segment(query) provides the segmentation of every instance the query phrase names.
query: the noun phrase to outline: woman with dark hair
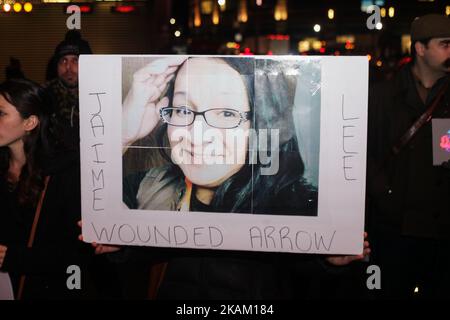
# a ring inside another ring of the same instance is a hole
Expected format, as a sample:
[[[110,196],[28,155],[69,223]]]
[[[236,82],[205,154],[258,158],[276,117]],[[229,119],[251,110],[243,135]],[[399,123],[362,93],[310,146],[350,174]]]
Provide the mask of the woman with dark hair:
[[[159,150],[167,160],[166,164],[124,179],[123,200],[129,209],[275,214],[317,215],[317,191],[303,179],[303,164],[298,148],[291,116],[280,117],[292,107],[295,79],[282,72],[272,73],[269,79],[264,69],[277,69],[276,62],[265,62],[254,64],[254,60],[237,58],[171,57],[153,61],[134,73],[132,85],[123,102],[123,139],[124,153],[137,141],[156,131]],[[167,299],[279,299],[299,297],[307,286],[298,289],[296,281],[301,273],[316,272],[325,265],[315,256],[250,252],[123,247],[122,254],[116,253],[115,259],[151,263],[150,280],[139,277],[134,286],[144,291],[148,289],[150,298]],[[276,162],[273,172],[255,160],[255,144],[249,132],[254,129],[259,139],[263,138],[260,129],[278,129],[269,142],[268,155]],[[344,264],[352,260],[361,259],[363,255],[352,257],[330,258],[329,263]],[[115,252],[119,247],[94,244],[98,253]],[[129,286],[135,278],[134,274],[126,279]]]
[[[86,266],[89,248],[76,240],[77,229],[76,222],[80,217],[80,182],[78,162],[76,158],[67,152],[57,152],[58,147],[51,121],[52,107],[40,86],[28,80],[8,80],[0,85],[0,201],[1,205],[0,222],[0,270],[2,274],[0,286],[7,286],[12,283],[15,299],[61,299],[87,296],[86,275]],[[75,270],[80,267],[83,272],[82,283],[74,278],[73,282],[68,281],[70,266]],[[81,290],[69,290],[81,286]]]
[[[269,81],[265,72],[255,72],[254,59],[225,58],[189,58],[178,67],[163,65],[171,60],[156,60],[135,73],[132,87],[124,102],[124,151],[137,140],[155,130],[159,148],[168,164],[137,175],[125,181],[124,190],[124,199],[129,208],[174,210],[187,209],[192,211],[191,202],[207,204],[209,208],[202,206],[196,211],[227,212],[265,214],[317,215],[317,191],[303,179],[304,166],[298,149],[292,117],[286,117],[282,123],[280,117],[292,110],[296,78],[282,73]],[[265,167],[257,157],[259,153],[257,142],[261,139],[267,139],[266,135],[271,130],[276,131],[276,139],[269,140],[269,149],[263,151],[270,154],[275,171],[264,174]],[[280,64],[274,61],[255,64],[257,70],[280,68]],[[151,68],[161,67],[161,75],[152,75]],[[178,197],[170,192],[193,195],[187,199]],[[152,91],[152,81],[160,86]],[[141,104],[141,99],[149,99],[146,105]],[[156,176],[161,176],[162,180],[154,181]],[[168,138],[170,147],[163,142]],[[138,99],[135,95],[136,91],[141,93]],[[170,155],[166,153],[165,149],[171,149]],[[157,198],[165,202],[158,203]]]

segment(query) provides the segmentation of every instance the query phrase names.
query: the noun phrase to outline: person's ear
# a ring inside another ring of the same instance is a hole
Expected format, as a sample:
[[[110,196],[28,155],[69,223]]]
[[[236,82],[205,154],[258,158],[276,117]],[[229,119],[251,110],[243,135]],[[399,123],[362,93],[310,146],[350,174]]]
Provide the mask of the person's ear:
[[[35,115],[31,115],[31,116],[25,119],[24,122],[24,129],[25,131],[30,132],[35,128],[38,126],[39,122],[39,118]]]
[[[418,41],[416,43],[415,41],[414,47],[415,45],[416,52],[418,56],[423,57],[425,53],[426,46],[422,42]]]

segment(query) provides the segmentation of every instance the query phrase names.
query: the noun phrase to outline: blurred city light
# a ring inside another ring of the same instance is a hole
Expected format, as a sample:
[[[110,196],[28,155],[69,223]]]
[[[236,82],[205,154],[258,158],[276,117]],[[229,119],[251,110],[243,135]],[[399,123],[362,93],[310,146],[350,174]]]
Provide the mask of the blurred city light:
[[[15,12],[20,12],[22,9],[22,4],[17,2],[15,4],[14,2],[13,8]]]
[[[11,5],[7,3],[3,5],[3,10],[6,12],[10,12],[11,8]]]
[[[395,14],[395,10],[394,7],[390,7],[388,11],[388,13],[389,17],[393,18]]]
[[[333,9],[329,9],[328,12],[328,17],[330,20],[334,19],[335,13]]]
[[[28,2],[26,3],[25,3],[23,7],[25,12],[31,12],[33,8],[32,4]]]

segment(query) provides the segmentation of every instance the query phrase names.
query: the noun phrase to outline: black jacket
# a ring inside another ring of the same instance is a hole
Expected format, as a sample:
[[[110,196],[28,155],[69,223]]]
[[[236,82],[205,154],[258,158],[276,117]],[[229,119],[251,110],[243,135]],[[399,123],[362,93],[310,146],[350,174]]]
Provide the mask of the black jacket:
[[[314,255],[217,250],[171,249],[136,247],[128,247],[123,249],[121,254],[112,255],[110,259],[122,260],[121,266],[124,284],[132,297],[137,298],[145,298],[149,285],[149,267],[162,262],[168,264],[157,295],[157,299],[287,299],[302,296],[308,290],[312,275],[318,275],[328,270],[327,266],[318,256]],[[152,183],[148,187],[150,196],[146,197],[141,194],[142,198],[152,202],[152,206],[168,208],[176,207],[176,199],[172,201],[173,193],[178,194],[176,186],[164,189],[163,186],[176,185],[173,181],[177,179],[168,174],[166,170],[154,169],[146,179]],[[315,202],[307,200],[316,195],[311,191],[307,194],[301,193],[296,184],[284,192],[290,195],[298,193],[294,202],[288,196],[280,197],[273,201],[271,209],[294,210],[291,212],[312,212],[315,207]],[[130,208],[138,208],[137,192],[142,186],[143,173],[128,177],[124,182],[124,200]],[[218,212],[211,207],[201,203],[193,195],[190,208],[193,211]],[[293,208],[292,203],[302,204]],[[171,190],[162,196],[165,189]],[[179,179],[181,183],[184,187],[184,179]],[[288,201],[292,206],[286,205]]]
[[[125,297],[136,299],[148,299],[149,287],[156,285],[150,280],[151,266],[166,264],[165,272],[162,278],[158,278],[161,282],[156,296],[157,300],[171,300],[175,299],[186,300],[243,300],[312,298],[316,294],[312,288],[319,285],[319,280],[327,274],[340,274],[348,271],[347,267],[336,267],[328,264],[320,257],[315,255],[219,250],[204,250],[169,248],[135,247],[124,247],[120,252],[109,255],[109,258],[117,263],[120,270],[122,283]]]
[[[432,166],[432,131],[431,122],[424,125],[398,155],[392,156],[391,149],[416,120],[425,112],[426,107],[420,98],[416,88],[410,65],[403,68],[396,77],[371,89],[369,101],[368,162],[368,178],[367,182],[369,218],[372,227],[389,231],[395,234],[438,239],[450,239],[450,210],[448,204],[450,197],[450,171],[441,166],[436,167]],[[443,100],[434,113],[433,118],[449,118],[450,89],[447,89]],[[429,94],[426,106],[433,100],[446,78],[445,77],[438,81]]]
[[[16,193],[8,191],[5,181],[0,179],[0,201],[1,205],[0,222],[0,243],[8,247],[3,265],[1,270],[9,273],[12,279],[15,295],[17,293],[20,276],[26,275],[23,299],[58,299],[91,298],[96,294],[96,287],[92,281],[91,272],[94,261],[93,249],[77,239],[81,232],[76,223],[81,219],[80,198],[80,176],[78,162],[67,156],[51,160],[47,163],[46,174],[51,176],[44,200],[33,246],[30,250],[26,247],[35,213],[35,207],[29,208],[18,205]],[[67,268],[72,265],[79,266],[81,271],[81,290],[69,290],[66,284],[68,277]]]

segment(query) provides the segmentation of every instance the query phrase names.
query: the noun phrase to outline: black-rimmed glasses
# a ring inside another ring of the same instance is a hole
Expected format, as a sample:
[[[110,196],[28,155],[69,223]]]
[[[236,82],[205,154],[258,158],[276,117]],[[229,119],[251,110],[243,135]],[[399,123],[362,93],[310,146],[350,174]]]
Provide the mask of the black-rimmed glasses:
[[[221,129],[231,129],[240,126],[242,122],[244,122],[250,119],[251,112],[241,112],[237,110],[229,108],[215,108],[206,110],[202,112],[198,112],[191,109],[186,106],[182,106],[178,107],[165,107],[160,110],[160,118],[166,123],[173,126],[183,127],[188,126],[194,123],[196,116],[201,115],[209,126]]]

